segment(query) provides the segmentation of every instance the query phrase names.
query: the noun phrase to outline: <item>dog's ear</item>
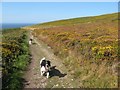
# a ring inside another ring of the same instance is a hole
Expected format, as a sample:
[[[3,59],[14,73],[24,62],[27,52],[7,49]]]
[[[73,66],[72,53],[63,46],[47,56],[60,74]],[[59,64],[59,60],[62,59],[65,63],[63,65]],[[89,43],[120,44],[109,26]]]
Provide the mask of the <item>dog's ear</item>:
[[[51,62],[49,59],[48,62]]]
[[[52,67],[54,70],[56,66],[52,66]]]

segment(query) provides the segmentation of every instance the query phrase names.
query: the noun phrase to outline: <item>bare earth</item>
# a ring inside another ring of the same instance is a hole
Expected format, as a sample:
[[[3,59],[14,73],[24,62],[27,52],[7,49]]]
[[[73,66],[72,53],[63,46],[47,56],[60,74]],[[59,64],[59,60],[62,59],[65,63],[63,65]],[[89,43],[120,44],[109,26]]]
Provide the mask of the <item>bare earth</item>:
[[[24,84],[25,87],[23,88],[70,88],[79,87],[81,86],[77,86],[77,85],[72,78],[70,74],[62,63],[62,62],[59,58],[55,56],[51,48],[41,41],[34,37],[33,43],[34,42],[31,46],[30,44],[30,50],[32,55],[32,59],[30,64],[24,76],[24,78],[26,82]],[[53,67],[55,66],[57,67],[53,68],[50,74],[51,74],[51,76],[48,80],[45,76],[40,76],[40,67],[39,62],[41,58],[42,58],[45,57],[49,60],[50,60]]]

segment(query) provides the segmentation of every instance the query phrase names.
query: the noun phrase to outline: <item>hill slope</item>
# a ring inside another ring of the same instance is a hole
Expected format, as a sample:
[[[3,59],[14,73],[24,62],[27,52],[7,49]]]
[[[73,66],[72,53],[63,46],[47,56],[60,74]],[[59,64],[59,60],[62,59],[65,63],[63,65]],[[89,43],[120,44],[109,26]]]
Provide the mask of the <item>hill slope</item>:
[[[99,22],[97,21],[101,22],[99,21],[103,22],[107,22],[105,23],[113,21],[118,21],[118,13],[113,13],[115,14],[108,14],[97,16],[84,17],[78,18],[74,18],[62,20],[55,21],[43,23],[34,25],[31,27],[35,27],[36,29],[36,27],[49,26],[58,26],[71,25],[76,24],[86,23],[90,22],[88,23],[92,22],[90,23],[95,22]]]
[[[117,59],[118,49],[118,15],[119,14],[116,13],[112,14],[108,14],[99,16],[89,17],[78,18],[63,20],[34,25],[33,26],[25,27],[23,28],[26,29],[33,30],[33,35],[39,39],[43,40],[46,44],[47,44],[54,50],[54,54],[60,58],[65,66],[71,74],[76,82],[80,79],[80,83],[76,83],[84,87],[110,87],[117,87],[117,69],[118,63]]]

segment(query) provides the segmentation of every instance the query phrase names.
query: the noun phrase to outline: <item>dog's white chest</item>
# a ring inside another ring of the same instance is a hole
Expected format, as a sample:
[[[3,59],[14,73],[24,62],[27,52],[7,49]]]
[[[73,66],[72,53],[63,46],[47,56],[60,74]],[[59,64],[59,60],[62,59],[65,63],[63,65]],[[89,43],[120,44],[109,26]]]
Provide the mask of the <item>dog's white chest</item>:
[[[44,66],[43,66],[40,68],[42,69],[40,70],[45,72],[46,70]]]

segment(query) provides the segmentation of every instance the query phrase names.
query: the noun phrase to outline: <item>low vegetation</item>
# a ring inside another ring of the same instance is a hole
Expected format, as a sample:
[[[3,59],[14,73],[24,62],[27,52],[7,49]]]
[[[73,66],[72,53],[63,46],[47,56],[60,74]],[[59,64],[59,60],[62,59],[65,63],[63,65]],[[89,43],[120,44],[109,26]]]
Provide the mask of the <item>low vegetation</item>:
[[[18,90],[22,88],[23,87],[23,83],[24,79],[22,78],[24,70],[25,70],[27,65],[28,65],[30,60],[29,57],[29,53],[30,55],[29,49],[27,33],[25,30],[22,30],[18,28],[16,29],[11,29],[3,30],[2,41],[0,44],[0,47],[2,51],[2,88],[5,89],[14,90]]]
[[[104,15],[92,17],[77,18],[68,20],[63,20],[39,24],[33,26],[27,27],[26,28],[30,29],[34,29],[33,34],[33,35],[42,40],[46,43],[54,50],[54,54],[61,58],[61,61],[62,59],[64,64],[68,69],[68,70],[73,76],[75,80],[81,82],[76,84],[78,84],[82,87],[99,88],[116,88],[118,85],[117,69],[118,63],[118,25],[117,27],[118,21],[118,15],[119,14],[116,13],[112,14]]]

